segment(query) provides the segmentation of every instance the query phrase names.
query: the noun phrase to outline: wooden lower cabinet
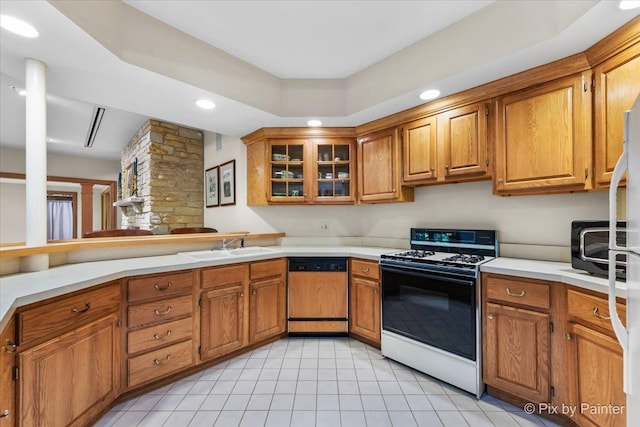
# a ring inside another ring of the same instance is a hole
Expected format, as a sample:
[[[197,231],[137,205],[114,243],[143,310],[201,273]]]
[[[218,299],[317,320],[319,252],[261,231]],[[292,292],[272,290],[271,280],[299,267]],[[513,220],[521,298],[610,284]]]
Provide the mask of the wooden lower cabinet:
[[[251,289],[249,314],[250,320],[250,343],[258,342],[262,340],[285,332],[285,326],[286,310],[285,306],[286,298],[284,276],[279,275],[275,277],[253,281],[250,286]]]
[[[120,329],[118,325],[118,315],[110,314],[18,354],[20,415],[17,420],[19,426],[29,427],[34,426],[84,426],[110,405],[120,392],[121,359],[122,355]]]
[[[14,367],[16,366],[15,327],[15,322],[13,317],[11,317],[4,329],[0,334],[0,426],[5,427],[14,426],[17,418],[15,408],[15,392]]]
[[[485,383],[532,402],[549,402],[549,395],[550,358],[549,353],[549,314],[496,304],[488,303],[486,307],[484,375]]]
[[[358,259],[350,259],[350,266],[349,303],[349,333],[365,339],[371,344],[379,348],[381,340],[381,314],[380,275],[378,263],[373,261]]]
[[[617,427],[626,425],[626,411],[616,414],[612,410],[616,408],[623,408],[626,403],[626,397],[622,387],[623,381],[623,363],[622,350],[617,340],[580,324],[570,323],[569,330],[571,336],[568,346],[570,372],[574,373],[570,378],[573,394],[572,406],[577,408],[573,420],[581,426],[603,426]]]
[[[246,343],[244,312],[245,288],[244,284],[237,284],[201,293],[201,329],[200,356],[202,360],[211,359],[242,348]]]

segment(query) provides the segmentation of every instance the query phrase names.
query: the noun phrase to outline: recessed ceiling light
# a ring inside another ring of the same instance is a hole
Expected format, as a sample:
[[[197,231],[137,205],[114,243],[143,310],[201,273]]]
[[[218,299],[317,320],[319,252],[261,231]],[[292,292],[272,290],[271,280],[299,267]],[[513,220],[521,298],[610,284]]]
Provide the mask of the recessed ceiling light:
[[[24,37],[33,38],[40,36],[38,32],[34,27],[27,23],[19,19],[6,15],[0,15],[0,27],[1,27],[11,32],[19,35]]]
[[[322,125],[322,122],[319,120],[314,119],[307,121],[307,125],[311,127],[318,127]]]
[[[195,102],[198,107],[204,109],[214,109],[215,107],[215,103],[209,100],[205,99],[200,99]]]
[[[634,9],[640,7],[640,1],[636,0],[622,0],[619,5],[619,8],[623,10],[627,10]]]
[[[440,91],[436,89],[430,89],[423,92],[419,95],[420,99],[425,100],[431,100],[436,98],[440,95]]]

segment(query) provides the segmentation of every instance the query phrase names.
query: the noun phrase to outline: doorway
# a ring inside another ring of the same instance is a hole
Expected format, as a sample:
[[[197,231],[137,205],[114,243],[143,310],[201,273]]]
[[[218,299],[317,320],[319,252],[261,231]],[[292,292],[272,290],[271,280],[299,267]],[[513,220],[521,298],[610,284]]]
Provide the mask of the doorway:
[[[72,239],[77,236],[77,193],[73,192],[47,191],[47,240],[57,240]]]

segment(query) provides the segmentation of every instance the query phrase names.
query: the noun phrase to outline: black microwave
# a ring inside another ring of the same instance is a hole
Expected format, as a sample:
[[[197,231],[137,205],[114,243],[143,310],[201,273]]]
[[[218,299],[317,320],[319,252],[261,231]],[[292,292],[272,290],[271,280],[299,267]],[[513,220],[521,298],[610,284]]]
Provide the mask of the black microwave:
[[[609,221],[572,221],[571,228],[571,260],[572,268],[585,271],[596,276],[608,277]],[[620,253],[616,260],[616,276],[618,280],[626,280],[626,255]],[[619,246],[626,246],[626,222],[622,221],[617,221],[617,228],[616,239]]]

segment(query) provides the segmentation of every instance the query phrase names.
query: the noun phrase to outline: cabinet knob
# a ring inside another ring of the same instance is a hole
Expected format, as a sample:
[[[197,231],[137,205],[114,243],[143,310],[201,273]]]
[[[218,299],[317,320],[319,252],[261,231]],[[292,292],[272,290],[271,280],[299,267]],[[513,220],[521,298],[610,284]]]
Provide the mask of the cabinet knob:
[[[252,290],[252,295],[256,295],[257,294],[257,290],[255,289]]]
[[[242,297],[244,296],[244,294],[242,291],[239,296]]]
[[[378,289],[376,288],[374,288],[373,292],[375,293],[373,294],[378,294]]]
[[[395,193],[396,191],[395,187],[393,190],[392,188],[392,192]]]
[[[8,418],[9,416],[9,410],[5,409],[1,414],[0,412],[0,418]]]
[[[6,345],[2,347],[2,352],[5,353],[15,353],[17,349],[17,346],[10,340],[6,340],[5,344]]]
[[[172,285],[171,281],[170,283],[169,281],[166,286],[162,287],[157,284],[154,284],[154,288],[159,291],[165,291],[169,289]]]
[[[565,339],[567,340],[571,340],[572,338],[571,334],[570,333],[566,333],[565,335]]]
[[[494,319],[494,315],[493,313],[489,313],[487,317],[488,317],[488,319],[492,320]]]
[[[444,167],[447,171],[449,169],[449,165],[447,164],[446,163]]]
[[[86,302],[88,303],[85,303],[85,307],[82,309],[77,309],[77,307],[75,305],[71,307],[71,311],[75,313],[84,313],[90,310],[90,302]]]
[[[503,179],[502,178],[498,178],[497,181],[498,184],[502,184],[503,183]]]
[[[435,171],[435,168],[431,168],[430,171],[432,173],[436,172]]]

